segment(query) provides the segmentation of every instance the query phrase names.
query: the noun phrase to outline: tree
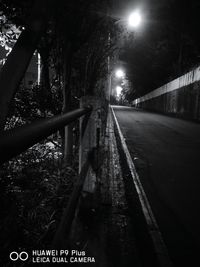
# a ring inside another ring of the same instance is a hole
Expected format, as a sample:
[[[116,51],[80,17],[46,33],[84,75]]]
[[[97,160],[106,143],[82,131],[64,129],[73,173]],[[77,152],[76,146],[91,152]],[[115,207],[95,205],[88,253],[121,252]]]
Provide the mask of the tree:
[[[3,130],[8,112],[9,108],[9,104],[15,93],[23,77],[27,67],[40,39],[43,32],[46,27],[51,11],[52,5],[52,0],[51,2],[35,0],[33,10],[25,29],[21,34],[12,50],[7,59],[1,71],[0,76],[0,111],[1,115],[0,124],[0,130]]]
[[[133,91],[135,91],[133,98],[136,98],[145,94],[157,88],[171,80],[183,74],[195,66],[199,63],[200,41],[199,36],[196,32],[196,25],[198,25],[198,13],[200,9],[199,1],[194,0],[189,5],[187,1],[182,1],[181,4],[177,1],[151,1],[151,5],[148,5],[146,14],[146,22],[144,22],[143,31],[141,32],[138,28],[139,33],[136,32],[133,42],[126,42],[119,57],[127,63],[128,75],[131,82]]]
[[[22,1],[18,8],[16,1],[4,1],[4,11],[10,20],[18,24],[21,28],[25,27],[15,45],[1,73],[2,94],[5,96],[1,98],[2,104],[2,122],[1,124],[3,128],[8,110],[8,103],[12,99],[23,76],[28,63],[34,50],[38,49],[41,55],[43,68],[42,74],[43,80],[41,89],[45,91],[46,102],[52,103],[52,97],[49,67],[53,65],[53,76],[56,76],[55,80],[59,81],[63,91],[63,106],[62,111],[66,112],[73,109],[71,85],[71,77],[73,56],[91,39],[103,18],[97,15],[97,10],[106,9],[105,1],[82,1],[80,0],[75,2],[71,1],[59,1],[53,11],[49,7],[45,9],[47,2],[43,1],[41,6],[41,2],[37,0],[33,1],[35,5],[31,19],[23,13],[29,13],[32,6],[32,1]],[[64,157],[66,160],[71,158],[72,145],[71,138],[72,131],[71,126],[65,128],[63,139]],[[94,72],[98,65],[102,59],[98,58],[99,63],[94,66],[93,73],[90,77],[90,90],[94,87],[97,80],[97,76]],[[13,70],[13,61],[18,61],[17,72]],[[36,28],[34,33],[34,23],[39,23],[40,27]],[[11,80],[8,77],[12,70],[14,74]],[[6,95],[4,94],[5,86],[9,89]],[[43,33],[46,26],[47,32]],[[52,7],[55,2],[52,0]],[[23,14],[22,19],[19,15]],[[18,51],[22,51],[21,55]],[[22,56],[23,60],[19,60]],[[31,22],[27,23],[28,19]],[[77,19],[74,20],[75,15]],[[29,40],[27,44],[26,39]]]
[[[13,90],[9,97],[12,101],[7,119],[6,127],[11,128],[29,122],[40,117],[51,116],[78,106],[74,99],[85,94],[99,94],[103,94],[99,85],[107,70],[107,56],[110,51],[107,41],[106,21],[98,16],[95,11],[97,2],[89,1],[60,1],[48,22],[45,19],[46,31],[37,32],[37,36],[33,36],[34,32],[28,29],[31,39],[25,42],[25,38],[21,34],[4,66],[13,63],[13,54],[17,59],[21,55],[17,48],[21,47],[23,52],[26,52],[26,45],[30,45],[31,40],[31,50],[26,57],[26,63],[21,66],[20,76],[17,80],[19,82],[24,72],[32,53],[37,49],[41,55],[43,68],[42,73],[42,82],[40,86],[34,86],[28,89],[15,82]],[[51,238],[60,217],[61,212],[67,200],[78,171],[77,164],[77,153],[73,158],[73,165],[61,167],[60,160],[62,153],[60,146],[60,136],[54,135],[31,148],[24,153],[3,166],[0,179],[2,194],[2,206],[5,217],[3,221],[5,231],[1,242],[7,240],[6,246],[23,247],[44,246]],[[27,33],[29,17],[19,15],[31,11],[31,6],[35,1],[22,1],[19,9],[12,10],[17,6],[17,1],[4,1],[4,3],[12,12],[7,15],[13,24],[17,21],[21,28],[25,27],[23,31]],[[88,69],[83,65],[88,59]],[[85,83],[84,91],[79,85]],[[78,20],[73,21],[76,15]],[[33,21],[37,18],[34,14]],[[43,25],[43,20],[38,19]],[[101,32],[102,26],[105,32]],[[103,3],[98,1],[99,6]],[[40,1],[36,1],[39,6]],[[62,141],[66,141],[64,136]],[[7,75],[11,74],[8,70]]]

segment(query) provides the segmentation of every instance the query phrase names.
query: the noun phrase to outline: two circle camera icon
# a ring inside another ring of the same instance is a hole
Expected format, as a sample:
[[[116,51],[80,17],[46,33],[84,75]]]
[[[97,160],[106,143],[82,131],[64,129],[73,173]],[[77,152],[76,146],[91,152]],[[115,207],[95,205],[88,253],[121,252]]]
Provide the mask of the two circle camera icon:
[[[19,253],[18,253],[14,251],[12,252],[11,252],[9,256],[10,258],[10,260],[15,261],[19,260],[18,259],[22,261],[26,261],[28,258],[29,257],[27,252],[23,251]]]

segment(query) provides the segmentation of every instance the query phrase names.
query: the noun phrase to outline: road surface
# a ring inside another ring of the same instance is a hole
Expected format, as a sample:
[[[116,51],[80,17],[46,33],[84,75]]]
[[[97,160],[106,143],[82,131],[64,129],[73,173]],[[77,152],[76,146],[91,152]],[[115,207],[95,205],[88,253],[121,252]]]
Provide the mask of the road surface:
[[[154,113],[150,113],[143,111],[139,111],[133,108],[120,106],[114,106],[114,110],[121,129],[124,136],[141,181],[159,226],[171,258],[175,266],[200,266],[200,259],[198,255],[197,244],[200,244],[200,124],[195,123]],[[199,261],[195,265],[195,258]]]

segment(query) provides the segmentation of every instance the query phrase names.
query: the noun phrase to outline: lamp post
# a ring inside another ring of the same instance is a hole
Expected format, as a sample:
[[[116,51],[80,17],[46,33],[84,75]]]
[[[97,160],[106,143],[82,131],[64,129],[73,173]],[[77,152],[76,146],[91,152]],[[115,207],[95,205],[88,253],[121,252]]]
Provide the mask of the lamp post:
[[[118,24],[123,21],[126,21],[126,25],[130,28],[134,28],[135,29],[141,24],[142,18],[141,14],[139,10],[134,10],[136,11],[131,12],[127,18],[122,20],[121,18],[113,23]],[[112,78],[114,73],[112,71],[109,75],[108,86],[109,86],[109,90],[108,95],[109,102],[110,104],[110,100],[112,92]],[[125,75],[122,69],[117,69],[115,72],[116,79],[117,78],[123,78]],[[108,72],[110,72],[110,58],[108,55]],[[108,38],[108,42],[110,45],[110,32]]]
[[[111,72],[109,76],[109,104],[110,102],[110,101],[112,93],[112,80],[114,74],[116,78],[121,79],[125,76],[125,74],[123,70],[121,69],[116,69],[116,70]]]
[[[120,23],[122,21],[126,21],[126,25],[130,28],[134,28],[135,29],[140,25],[142,21],[142,17],[140,11],[138,10],[133,10],[135,11],[131,12],[127,18],[123,20],[120,19],[114,22],[116,24]],[[109,102],[110,104],[110,100],[112,91],[112,81],[113,73],[112,71],[109,75]],[[123,78],[125,74],[124,73],[122,69],[117,69],[115,72],[116,79],[117,78]],[[108,72],[110,72],[110,58],[108,55]],[[108,42],[110,45],[110,35],[109,33]]]

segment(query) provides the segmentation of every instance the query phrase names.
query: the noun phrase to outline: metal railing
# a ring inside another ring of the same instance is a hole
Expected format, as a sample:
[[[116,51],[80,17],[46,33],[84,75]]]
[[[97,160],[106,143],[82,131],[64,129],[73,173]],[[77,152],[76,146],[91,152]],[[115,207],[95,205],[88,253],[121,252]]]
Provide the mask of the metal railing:
[[[92,110],[92,106],[85,106],[87,107],[80,108],[62,115],[55,116],[51,118],[43,119],[21,127],[5,131],[0,134],[0,162],[1,164],[11,159],[35,144],[41,141],[47,137],[61,128],[67,125],[84,115],[85,115],[81,125],[82,133],[84,133]],[[74,219],[75,215],[77,209],[83,186],[89,167],[93,165],[94,151],[89,151],[87,155],[87,159],[82,167],[78,178],[70,197],[66,207],[64,209],[63,214],[57,228],[53,239],[52,246],[58,248],[62,246],[67,244],[71,228],[72,223]]]
[[[47,137],[61,128],[69,124],[80,117],[89,113],[93,110],[91,106],[80,108],[65,114],[55,116],[51,118],[43,119],[32,123],[28,125],[22,126],[18,128],[5,131],[0,134],[0,164],[1,164],[11,159],[35,144]]]
[[[0,79],[1,88],[0,89],[0,109],[1,117],[0,130],[2,131],[0,134],[0,165],[10,160],[32,146],[41,141],[50,135],[84,115],[86,115],[80,127],[83,135],[87,126],[89,116],[93,108],[90,106],[83,107],[72,111],[68,113],[52,117],[53,118],[42,119],[36,122],[14,129],[3,131],[5,124],[6,118],[8,115],[9,105],[15,93],[18,89],[21,81],[25,74],[28,65],[51,15],[56,2],[52,0],[53,1],[42,1],[42,7],[40,1],[36,1],[36,6],[34,7],[30,25],[27,26],[20,36],[20,37],[9,56],[5,65],[1,72]],[[91,160],[89,160],[89,151],[87,160],[82,166],[78,179],[67,206],[64,211],[61,221],[55,234],[53,244],[59,245],[63,233],[68,233],[72,224],[85,178],[87,174],[89,166],[91,165]],[[36,23],[39,27],[33,27]],[[16,62],[19,63],[16,68]],[[45,14],[49,14],[46,18]]]

